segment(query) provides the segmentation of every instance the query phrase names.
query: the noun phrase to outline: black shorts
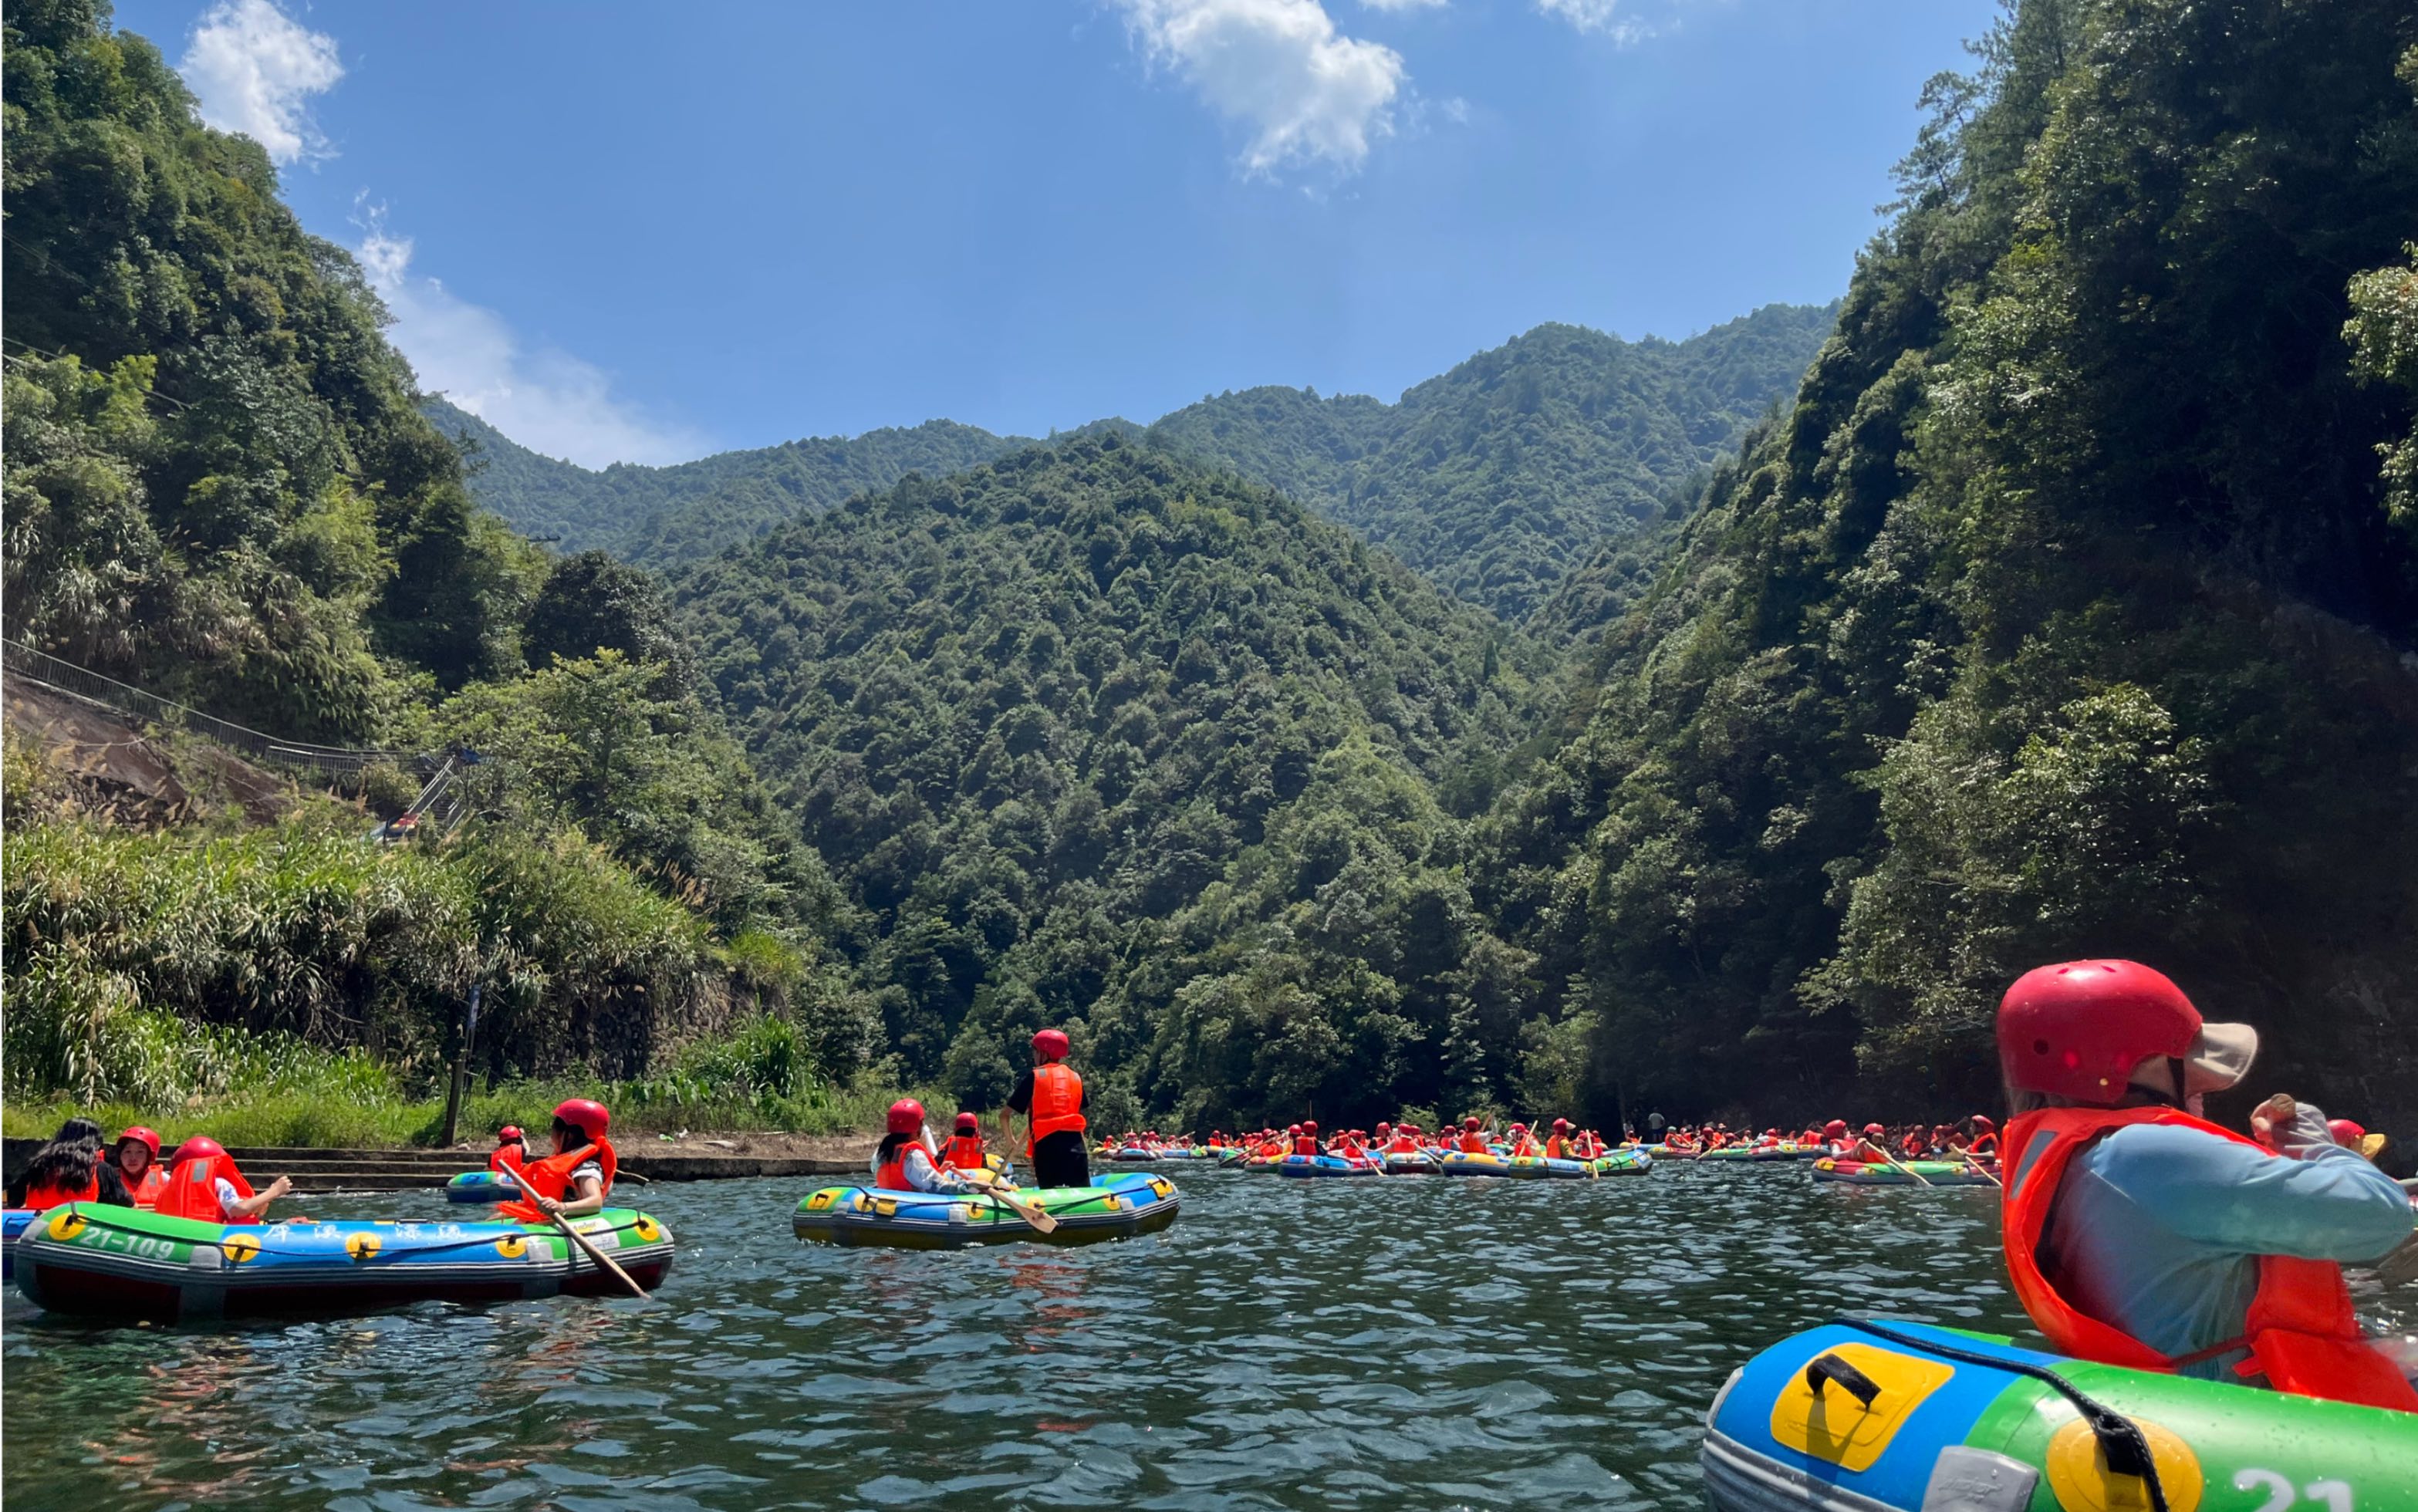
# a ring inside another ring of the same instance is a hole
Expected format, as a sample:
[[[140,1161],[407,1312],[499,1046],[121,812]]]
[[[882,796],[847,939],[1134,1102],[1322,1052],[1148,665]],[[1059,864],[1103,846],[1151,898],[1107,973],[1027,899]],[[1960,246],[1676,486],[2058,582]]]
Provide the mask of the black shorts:
[[[1037,1188],[1080,1187],[1091,1185],[1085,1133],[1078,1130],[1060,1130],[1043,1138],[1033,1145],[1031,1178]]]

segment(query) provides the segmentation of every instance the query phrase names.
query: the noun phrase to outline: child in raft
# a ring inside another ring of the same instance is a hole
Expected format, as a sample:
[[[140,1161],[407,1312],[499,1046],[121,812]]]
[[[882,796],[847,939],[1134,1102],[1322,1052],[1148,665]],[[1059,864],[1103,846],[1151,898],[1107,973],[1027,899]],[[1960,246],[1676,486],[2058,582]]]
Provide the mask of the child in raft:
[[[601,1104],[586,1099],[570,1099],[558,1106],[553,1114],[552,1135],[556,1153],[520,1168],[518,1173],[533,1196],[497,1206],[500,1216],[524,1222],[542,1222],[547,1215],[579,1218],[603,1210],[618,1168],[618,1157],[607,1137],[610,1114]]]
[[[525,1134],[518,1126],[507,1124],[498,1131],[497,1148],[489,1156],[487,1164],[489,1171],[500,1174],[508,1168],[516,1171],[524,1170],[528,1163]]]
[[[230,1155],[216,1140],[197,1136],[182,1140],[154,1208],[160,1214],[229,1225],[247,1225],[264,1222],[271,1203],[292,1191],[291,1178],[281,1175],[265,1189],[255,1192]],[[307,1220],[288,1217],[287,1222]]]
[[[907,1098],[894,1102],[887,1113],[884,1134],[873,1159],[874,1185],[880,1190],[931,1193],[959,1193],[972,1190],[972,1184],[958,1168],[949,1166],[929,1147],[925,1129],[925,1110],[918,1100]]]

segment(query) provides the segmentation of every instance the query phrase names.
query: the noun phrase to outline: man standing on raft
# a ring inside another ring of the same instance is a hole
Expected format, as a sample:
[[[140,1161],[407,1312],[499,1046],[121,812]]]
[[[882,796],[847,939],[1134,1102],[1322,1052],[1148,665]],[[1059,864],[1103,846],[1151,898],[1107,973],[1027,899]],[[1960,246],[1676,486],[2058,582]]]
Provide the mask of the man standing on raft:
[[[1087,1186],[1091,1184],[1085,1138],[1084,1091],[1079,1076],[1064,1062],[1071,1048],[1067,1035],[1058,1029],[1044,1029],[1032,1037],[1033,1067],[1020,1076],[1006,1102],[1008,1145],[1013,1148],[1013,1117],[1023,1114],[1028,1125],[1027,1146],[1034,1186],[1045,1189]]]
[[[2318,1109],[2277,1097],[2252,1116],[2264,1143],[2237,1135],[2199,1116],[2203,1095],[2236,1085],[2257,1053],[2257,1032],[2246,1025],[2210,1024],[2166,976],[2131,961],[2097,960],[2045,967],[2026,974],[2005,994],[1997,1019],[1997,1047],[2012,1116],[2005,1135],[2003,1241],[2013,1291],[2056,1350],[2091,1361],[2218,1380],[2251,1378],[2284,1392],[2418,1413],[2418,1393],[2395,1364],[2362,1338],[2340,1263],[2373,1261],[2411,1238],[2410,1202],[2398,1184],[2333,1139]]]

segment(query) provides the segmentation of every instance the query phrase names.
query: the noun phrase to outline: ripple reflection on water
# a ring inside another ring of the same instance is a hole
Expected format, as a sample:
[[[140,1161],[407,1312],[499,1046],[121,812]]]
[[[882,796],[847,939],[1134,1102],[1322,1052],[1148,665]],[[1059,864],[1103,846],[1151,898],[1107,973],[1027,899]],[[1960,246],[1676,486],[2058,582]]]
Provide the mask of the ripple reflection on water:
[[[685,1509],[861,1505],[1695,1507],[1701,1416],[1725,1374],[1765,1343],[1842,1311],[1890,1313],[2011,1333],[2024,1326],[1999,1277],[1993,1191],[1815,1188],[1801,1167],[1665,1167],[1647,1177],[1553,1184],[1426,1178],[1317,1184],[1176,1167],[1185,1214],[1163,1236],[1086,1248],[913,1254],[797,1245],[786,1226],[805,1182],[654,1186],[645,1200],[679,1235],[681,1253],[660,1303],[551,1301],[478,1310],[435,1306],[372,1319],[215,1331],[98,1330],[45,1321],[11,1291],[5,1317],[7,1492],[13,1512],[54,1506],[395,1509],[442,1506]],[[433,1195],[317,1204],[349,1216],[429,1214]]]

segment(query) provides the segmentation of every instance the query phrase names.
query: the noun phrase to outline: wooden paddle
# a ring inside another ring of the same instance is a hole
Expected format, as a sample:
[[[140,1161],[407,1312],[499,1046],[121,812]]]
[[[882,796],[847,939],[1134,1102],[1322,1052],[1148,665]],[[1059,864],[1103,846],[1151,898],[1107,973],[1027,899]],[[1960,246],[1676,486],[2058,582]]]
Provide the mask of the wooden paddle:
[[[1890,1166],[1912,1177],[1915,1182],[1928,1189],[1934,1184],[1920,1173],[1898,1160],[1883,1145],[1864,1136],[1863,1142],[1879,1151],[1884,1160]]]
[[[608,1271],[624,1284],[634,1297],[645,1299],[647,1292],[621,1266],[591,1243],[570,1220],[559,1212],[550,1212],[549,1215],[561,1230],[601,1268]],[[501,1169],[532,1203],[544,1211],[538,1195],[518,1170],[505,1165]]]
[[[1059,1227],[1059,1220],[1036,1202],[1028,1202],[997,1185],[998,1176],[987,1169],[967,1168],[960,1174],[979,1189],[1015,1212],[1032,1226],[1037,1233],[1049,1234]]]

